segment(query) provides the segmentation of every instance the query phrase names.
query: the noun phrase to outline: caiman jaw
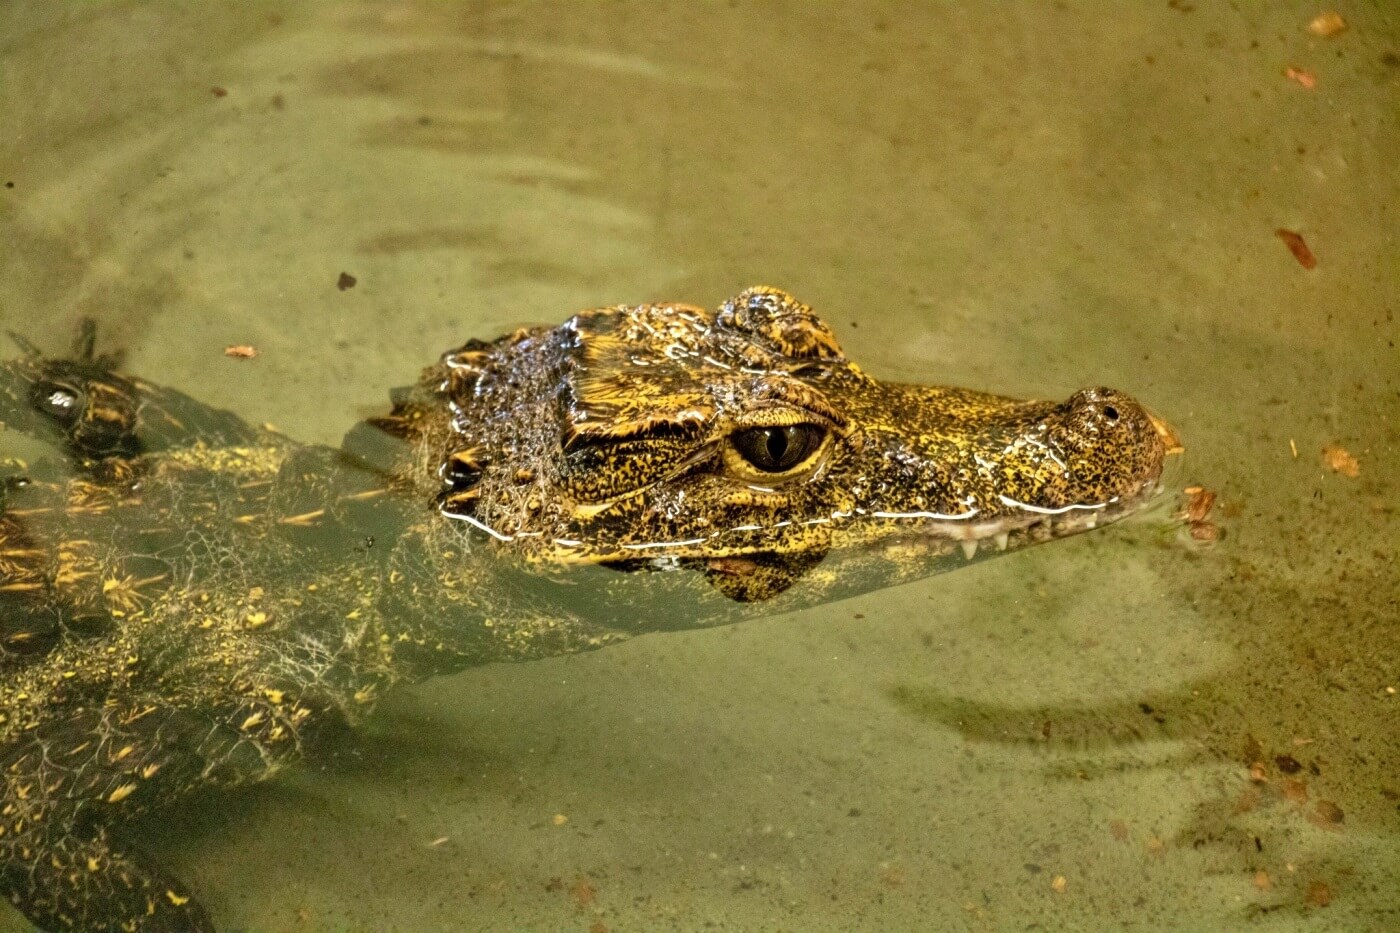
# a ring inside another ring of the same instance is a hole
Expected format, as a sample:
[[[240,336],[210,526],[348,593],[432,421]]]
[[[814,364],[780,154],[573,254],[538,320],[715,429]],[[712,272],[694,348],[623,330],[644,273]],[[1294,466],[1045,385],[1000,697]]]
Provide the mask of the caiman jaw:
[[[964,391],[892,386],[881,391],[881,404],[901,413],[901,432],[877,431],[868,442],[884,448],[884,469],[875,468],[866,488],[868,501],[856,511],[874,526],[864,530],[886,550],[926,550],[925,558],[956,554],[967,560],[1081,532],[1111,523],[1141,508],[1156,493],[1165,455],[1181,449],[1173,429],[1126,396],[1111,389],[1084,389],[1062,404],[1021,402]]]

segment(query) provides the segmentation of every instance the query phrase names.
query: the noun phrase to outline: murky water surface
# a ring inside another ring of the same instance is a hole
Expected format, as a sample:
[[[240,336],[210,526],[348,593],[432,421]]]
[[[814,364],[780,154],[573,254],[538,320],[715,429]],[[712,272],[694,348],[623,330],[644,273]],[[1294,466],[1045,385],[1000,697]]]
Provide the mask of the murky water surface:
[[[722,630],[644,638],[595,654],[469,672],[400,694],[336,757],[262,788],[179,806],[140,832],[233,930],[1151,929],[1384,930],[1400,928],[1400,373],[1395,153],[1400,150],[1400,21],[1390,3],[1340,5],[1349,28],[1328,39],[1309,33],[1310,4],[1068,3],[1029,5],[700,5],[8,3],[0,19],[0,310],[4,326],[57,350],[80,315],[93,315],[133,370],[308,440],[332,442],[446,347],[601,304],[669,297],[710,304],[754,281],[785,285],[830,318],[850,356],[876,374],[1059,397],[1087,383],[1130,390],[1178,425],[1190,451],[1182,480],[1216,491],[1217,546],[1185,547],[1161,516],[840,604]],[[1300,233],[1317,259],[1304,269],[1275,230]],[[227,344],[255,345],[256,361],[225,359]]]

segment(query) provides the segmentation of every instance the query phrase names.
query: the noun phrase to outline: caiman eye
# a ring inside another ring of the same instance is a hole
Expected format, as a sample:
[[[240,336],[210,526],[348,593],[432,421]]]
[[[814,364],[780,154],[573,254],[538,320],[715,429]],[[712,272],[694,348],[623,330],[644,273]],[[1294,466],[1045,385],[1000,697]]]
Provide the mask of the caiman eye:
[[[785,473],[800,465],[819,449],[826,436],[826,430],[810,423],[794,425],[761,427],[743,430],[732,435],[732,443],[738,452],[749,465],[764,473]]]
[[[36,384],[33,389],[34,405],[38,410],[64,424],[72,424],[79,416],[82,404],[82,396],[80,390],[62,383],[47,381]]]

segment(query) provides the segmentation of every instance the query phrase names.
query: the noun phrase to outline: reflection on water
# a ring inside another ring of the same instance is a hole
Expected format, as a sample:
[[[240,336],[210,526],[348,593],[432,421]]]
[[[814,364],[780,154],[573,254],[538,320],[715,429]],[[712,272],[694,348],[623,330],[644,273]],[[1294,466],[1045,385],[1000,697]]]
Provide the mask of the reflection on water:
[[[51,347],[81,313],[129,351],[128,368],[309,441],[332,442],[445,348],[608,301],[687,297],[710,305],[752,281],[779,281],[823,311],[846,352],[872,374],[1062,399],[1082,384],[1120,385],[1175,423],[1190,447],[1187,479],[1218,493],[1213,519],[1226,534],[1213,548],[1182,547],[1149,520],[886,591],[735,628],[638,640],[595,654],[481,669],[401,694],[321,767],[231,798],[183,807],[142,834],[231,928],[814,928],[1231,927],[1385,929],[1397,922],[1396,671],[1395,350],[1393,238],[1395,27],[1362,7],[1330,38],[1288,12],[1194,8],[877,11],[848,9],[554,11],[404,3],[182,12],[144,3],[66,11],[12,3],[1,16],[0,111],[17,131],[0,143],[3,324]],[[1318,262],[1305,270],[1274,234],[1300,232]],[[226,345],[257,346],[255,360],[224,359]],[[1288,66],[1314,75],[1312,89],[1282,75]]]

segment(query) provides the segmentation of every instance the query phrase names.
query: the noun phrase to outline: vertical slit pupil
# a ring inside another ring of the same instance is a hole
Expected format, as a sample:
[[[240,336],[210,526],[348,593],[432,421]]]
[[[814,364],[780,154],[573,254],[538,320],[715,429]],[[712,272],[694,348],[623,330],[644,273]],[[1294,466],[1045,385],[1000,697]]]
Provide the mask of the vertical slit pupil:
[[[766,446],[769,455],[775,463],[781,464],[789,447],[788,433],[790,428],[769,429]]]

